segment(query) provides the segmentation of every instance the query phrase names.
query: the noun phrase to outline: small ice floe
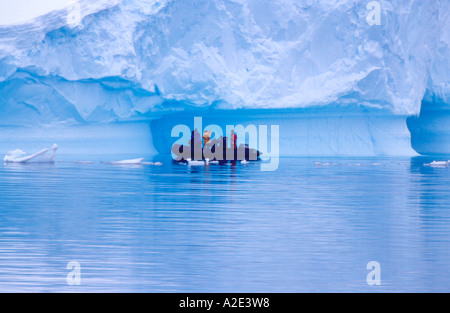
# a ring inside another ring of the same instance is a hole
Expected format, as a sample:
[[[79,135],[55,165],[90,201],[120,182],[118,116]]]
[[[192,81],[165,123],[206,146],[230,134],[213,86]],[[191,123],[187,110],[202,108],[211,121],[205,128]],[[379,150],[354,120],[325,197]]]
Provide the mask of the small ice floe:
[[[450,161],[432,161],[434,162],[424,164],[424,166],[435,167],[446,167],[450,165]]]
[[[205,161],[197,161],[189,159],[187,159],[188,165],[191,166],[203,166],[205,165]]]
[[[29,163],[55,163],[55,154],[58,147],[55,143],[50,149],[44,149],[34,154],[28,155],[23,151],[19,149],[14,150],[7,153],[4,158],[4,163],[18,163],[22,164]]]
[[[241,164],[245,165],[249,163],[247,160],[243,160],[242,159]]]
[[[94,163],[91,161],[76,161],[73,163],[77,164],[84,165],[91,165]]]
[[[160,162],[154,162],[156,163],[152,162],[143,162],[140,164],[144,165],[157,166],[161,166],[164,165]]]
[[[221,163],[218,161],[211,161],[210,164],[217,165]]]
[[[373,163],[370,165],[375,166],[381,166],[381,163]]]
[[[125,160],[119,161],[115,161],[109,162],[109,164],[116,165],[141,165],[144,158],[140,158],[138,159]]]
[[[318,166],[329,166],[332,164],[328,163],[315,162],[315,165]]]

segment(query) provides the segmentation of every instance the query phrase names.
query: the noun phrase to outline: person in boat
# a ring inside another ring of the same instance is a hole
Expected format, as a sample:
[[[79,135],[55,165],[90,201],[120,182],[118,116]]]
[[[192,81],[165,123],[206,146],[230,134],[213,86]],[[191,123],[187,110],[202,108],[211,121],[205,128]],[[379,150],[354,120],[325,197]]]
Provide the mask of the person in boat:
[[[216,159],[215,152],[216,152],[216,148],[220,148],[221,140],[222,137],[218,139],[217,138],[211,139],[213,133],[214,132],[205,130],[204,134],[203,135],[204,144],[203,149],[203,157],[206,158],[210,159],[210,161],[212,161]]]
[[[222,149],[223,140],[223,136],[221,136],[218,138],[210,139],[205,141],[204,149],[210,149],[212,153],[215,153],[216,149]],[[211,132],[210,132],[211,134],[213,133]]]
[[[191,134],[191,139],[189,142],[189,144],[191,148],[191,159],[193,160],[197,159],[202,158],[202,139],[200,134],[198,131],[198,129],[195,129]]]
[[[224,150],[224,160],[232,161],[236,161],[237,155],[237,136],[233,128],[230,132],[230,136],[229,143],[227,137],[224,138],[223,143],[225,149]]]
[[[191,147],[194,146],[200,142],[201,142],[201,138],[199,133],[198,130],[199,129],[194,129],[196,130],[192,131],[191,136],[191,141],[190,139],[189,144]]]
[[[213,140],[212,143],[212,148],[211,148],[213,153],[215,153],[217,147],[217,149],[223,149],[222,145],[223,141],[223,136],[221,136],[218,138]]]
[[[206,147],[210,145],[211,141],[212,131],[209,131],[205,130],[203,136],[204,143],[204,147]]]
[[[231,130],[230,134],[231,146],[232,147],[236,150],[237,148],[237,136],[234,131],[235,130]]]
[[[235,130],[231,130],[230,135],[230,137],[222,137],[221,144],[223,148],[223,160],[225,160],[230,161],[235,160],[236,156],[237,144],[237,136],[234,131]],[[230,142],[228,141],[229,139],[230,138]]]

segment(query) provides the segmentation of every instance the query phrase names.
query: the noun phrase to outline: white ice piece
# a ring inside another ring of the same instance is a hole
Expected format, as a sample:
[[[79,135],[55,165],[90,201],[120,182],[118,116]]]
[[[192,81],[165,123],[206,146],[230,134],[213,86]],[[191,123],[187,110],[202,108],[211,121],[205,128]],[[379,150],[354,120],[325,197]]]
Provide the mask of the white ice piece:
[[[114,161],[110,162],[110,164],[117,165],[133,165],[142,164],[142,161],[145,159],[143,158],[137,158],[139,159],[134,159],[118,161]]]
[[[14,150],[7,153],[4,158],[4,163],[19,163],[23,164],[28,163],[55,163],[55,154],[58,147],[55,143],[50,149],[44,149],[34,154],[28,155],[23,151],[19,149]]]
[[[450,161],[433,161],[433,162],[425,164],[424,164],[425,166],[436,167],[446,167],[450,165]]]
[[[191,166],[204,166],[205,164],[205,162],[203,161],[197,161],[189,159],[187,159],[188,165]]]

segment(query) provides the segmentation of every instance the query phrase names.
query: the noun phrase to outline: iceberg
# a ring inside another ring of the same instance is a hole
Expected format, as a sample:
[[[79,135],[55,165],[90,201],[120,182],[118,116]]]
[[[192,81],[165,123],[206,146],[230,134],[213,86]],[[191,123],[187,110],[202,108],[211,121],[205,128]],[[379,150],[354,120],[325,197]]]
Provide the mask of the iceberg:
[[[260,123],[280,125],[280,151],[286,155],[405,155],[450,153],[450,1],[380,0],[380,26],[367,23],[368,10],[366,1],[254,0],[116,0],[79,0],[75,5],[58,9],[18,24],[0,25],[0,125],[5,132],[20,127],[32,133],[37,129],[92,126],[140,122],[150,124],[146,150],[135,149],[137,153],[146,153],[150,150],[170,154],[170,129],[179,122],[186,124],[193,115],[220,119],[224,113],[228,123]],[[86,131],[79,135],[79,142],[96,139]],[[144,138],[137,126],[129,138]],[[106,153],[112,145],[100,145]]]
[[[22,164],[31,163],[55,163],[55,154],[58,147],[55,143],[50,149],[44,149],[34,154],[28,155],[23,151],[19,149],[12,151],[8,152],[4,159],[4,163],[18,163]]]

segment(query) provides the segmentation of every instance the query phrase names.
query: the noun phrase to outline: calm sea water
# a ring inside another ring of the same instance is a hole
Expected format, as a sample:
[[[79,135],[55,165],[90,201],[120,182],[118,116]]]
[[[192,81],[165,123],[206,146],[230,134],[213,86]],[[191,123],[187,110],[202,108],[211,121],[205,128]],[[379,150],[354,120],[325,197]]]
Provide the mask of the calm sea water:
[[[163,166],[113,166],[96,161],[92,164],[76,164],[68,161],[49,165],[0,165],[0,292],[398,292],[450,292],[450,168],[431,168],[422,165],[437,158],[390,159],[282,158],[277,172],[261,172],[259,163],[244,165],[191,168],[166,161]],[[366,279],[368,273],[367,264],[372,261],[380,262],[381,270],[381,286],[368,286]],[[67,285],[67,264],[72,261],[80,262],[81,270],[81,286]],[[320,166],[314,162],[329,163]]]

